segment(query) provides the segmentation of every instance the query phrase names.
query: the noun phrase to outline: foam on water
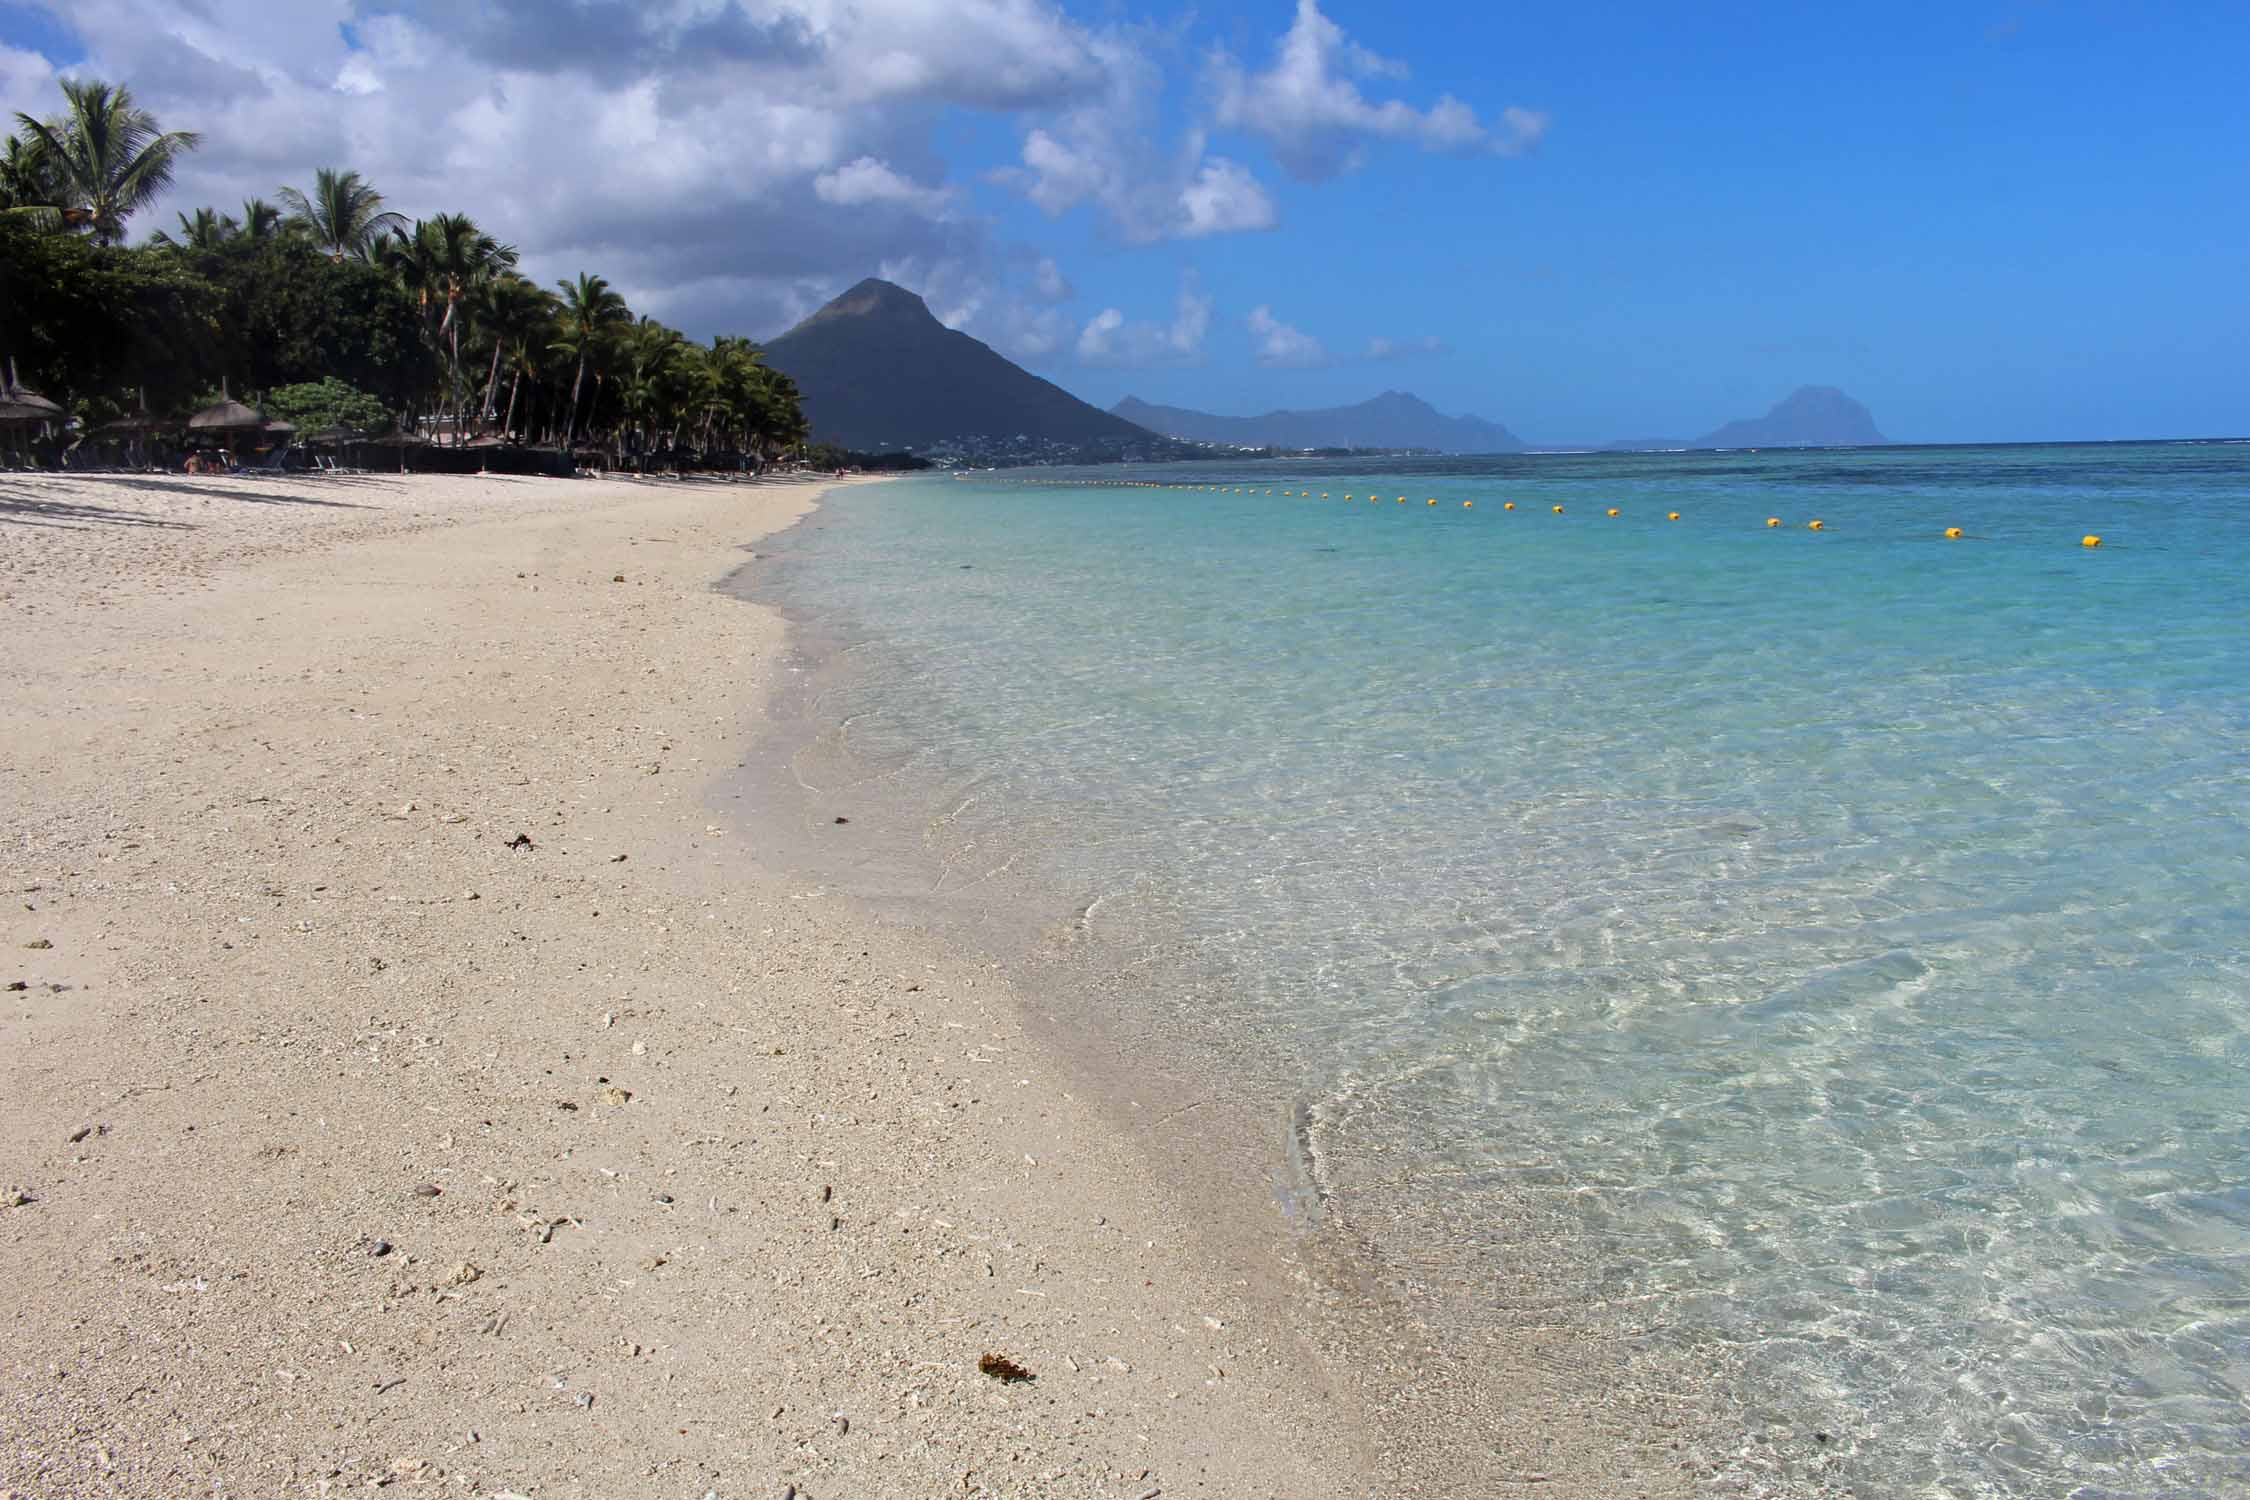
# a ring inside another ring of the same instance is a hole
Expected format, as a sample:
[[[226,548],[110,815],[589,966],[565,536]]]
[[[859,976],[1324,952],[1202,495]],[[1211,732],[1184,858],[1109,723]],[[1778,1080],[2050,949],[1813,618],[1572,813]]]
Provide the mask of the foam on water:
[[[1538,1252],[1555,1306],[1593,1307],[1725,1369],[1750,1426],[1820,1438],[1825,1463],[1801,1471],[1867,1495],[2191,1495],[2250,1485],[2250,1084],[2250,586],[2250,464],[2237,446],[2135,446],[1794,454],[1559,456],[1350,472],[1290,466],[1135,474],[1250,486],[1254,494],[1074,486],[1045,475],[926,480],[837,495],[771,587],[862,637],[860,677],[833,712],[858,750],[947,789],[947,839],[1033,852],[1018,874],[1073,897],[1127,962],[1138,944],[1185,944],[1228,983],[1221,1021],[1289,1036],[1305,1075],[1303,1133],[1330,1201],[1396,1243],[1473,1318],[1495,1255],[1521,1254],[1524,1205],[1564,1228]],[[1794,1473],[1747,1450],[1729,1475]]]

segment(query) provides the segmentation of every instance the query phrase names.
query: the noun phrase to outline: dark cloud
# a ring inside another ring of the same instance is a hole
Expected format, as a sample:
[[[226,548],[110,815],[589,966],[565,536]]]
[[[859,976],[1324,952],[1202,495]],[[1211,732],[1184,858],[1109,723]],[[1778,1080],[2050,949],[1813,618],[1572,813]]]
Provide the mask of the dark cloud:
[[[405,0],[394,4],[365,4],[358,7],[361,22],[381,16],[399,16],[461,47],[470,56],[500,67],[532,73],[577,72],[612,82],[656,70],[684,66],[695,69],[742,62],[799,67],[818,66],[826,50],[797,16],[762,24],[733,4],[684,28],[668,28],[643,5],[627,0],[488,0],[466,5],[433,0]]]

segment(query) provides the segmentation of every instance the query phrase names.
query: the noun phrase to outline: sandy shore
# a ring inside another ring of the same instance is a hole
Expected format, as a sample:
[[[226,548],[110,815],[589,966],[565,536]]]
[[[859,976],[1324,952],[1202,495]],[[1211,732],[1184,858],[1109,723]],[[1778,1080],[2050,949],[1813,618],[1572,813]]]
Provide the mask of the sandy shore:
[[[1,1490],[23,1495],[319,1494],[372,1486],[491,1496],[1318,1496],[1368,1493],[1370,1459],[1357,1397],[1325,1388],[1297,1336],[1164,1192],[1130,1136],[1074,1095],[990,973],[764,872],[707,800],[780,666],[776,619],[711,591],[752,542],[805,512],[815,487],[486,479],[0,479],[0,618],[7,620],[8,711],[0,725],[0,866],[8,891],[0,1021]],[[1037,1379],[1013,1384],[979,1372],[986,1353],[1014,1359]]]

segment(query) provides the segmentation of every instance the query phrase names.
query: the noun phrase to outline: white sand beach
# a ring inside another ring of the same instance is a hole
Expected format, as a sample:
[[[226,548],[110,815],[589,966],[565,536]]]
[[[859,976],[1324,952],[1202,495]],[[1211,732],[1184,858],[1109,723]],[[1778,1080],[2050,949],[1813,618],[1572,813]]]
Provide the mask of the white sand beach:
[[[327,1494],[371,1486],[490,1496],[1313,1496],[1366,1494],[1400,1472],[1405,1417],[1372,1412],[1350,1350],[1323,1359],[1286,1309],[1287,1278],[1252,1274],[1154,1169],[1146,1143],[1073,1092],[1068,1065],[1034,1044],[998,975],[765,870],[707,798],[744,743],[781,665],[779,619],[710,587],[813,503],[819,486],[487,478],[41,479],[0,478],[0,602],[10,642],[0,778],[7,902],[0,1054],[0,1273],[12,1292],[0,1331],[0,1490],[17,1495]],[[1487,1455],[1550,1442],[1503,1421],[1469,1441]],[[1563,1465],[1546,1493],[1611,1493],[1600,1467]],[[1028,1382],[981,1372],[986,1354],[1019,1364]]]
[[[8,1002],[0,1038],[0,1185],[27,1201],[0,1213],[8,1411],[0,1481],[24,1494],[316,1493],[377,1483],[533,1495],[1271,1494],[1350,1493],[1351,1429],[1304,1404],[1288,1351],[1244,1324],[1117,1140],[1049,1085],[976,975],[747,874],[702,798],[775,657],[776,621],[709,591],[749,540],[801,514],[816,487],[416,478],[358,480],[6,480],[0,499],[0,576],[11,641],[5,760]],[[1008,1384],[978,1371],[987,1352],[1016,1360],[1037,1379]]]

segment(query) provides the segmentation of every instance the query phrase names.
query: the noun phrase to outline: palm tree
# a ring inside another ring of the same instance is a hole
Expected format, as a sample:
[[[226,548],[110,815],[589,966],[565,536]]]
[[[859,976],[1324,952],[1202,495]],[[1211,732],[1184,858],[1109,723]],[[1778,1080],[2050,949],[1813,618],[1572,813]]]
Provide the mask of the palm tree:
[[[619,399],[637,434],[643,459],[654,447],[654,434],[674,408],[684,352],[693,348],[680,332],[644,315],[637,324],[625,330],[619,340],[623,368],[620,378]],[[622,463],[624,432],[617,433],[617,456]]]
[[[454,401],[456,443],[461,440],[460,313],[461,303],[480,282],[514,268],[518,252],[486,235],[466,215],[442,214],[415,223],[410,234],[395,235],[381,243],[380,253],[421,307],[426,339],[448,362]]]
[[[0,214],[31,221],[36,228],[47,230],[59,228],[61,223],[57,202],[59,194],[52,181],[52,171],[45,154],[28,135],[9,136],[0,148]]]
[[[810,434],[803,412],[800,393],[791,378],[779,370],[760,364],[753,372],[751,435],[754,446],[763,458],[802,444]]]
[[[348,258],[373,260],[377,244],[387,236],[405,233],[408,221],[401,214],[383,209],[383,196],[363,180],[358,172],[318,168],[311,197],[293,188],[280,189],[282,204],[289,212],[289,222],[305,229],[337,264]]]
[[[520,341],[512,345],[507,356],[507,364],[511,371],[511,384],[508,405],[501,426],[502,432],[512,432],[522,380],[527,375],[533,376],[535,397],[539,371],[536,354],[545,347],[545,341],[538,341],[535,330]],[[539,326],[552,330],[551,307],[548,315]],[[527,408],[527,429],[530,424]]]
[[[194,132],[162,132],[151,114],[134,106],[130,89],[97,80],[65,80],[61,84],[68,108],[61,119],[43,122],[19,113],[16,118],[36,153],[43,161],[65,226],[90,232],[98,244],[111,245],[123,239],[126,219],[169,187],[179,155],[201,144]]]
[[[494,413],[498,374],[508,353],[545,328],[553,316],[554,297],[535,283],[511,271],[487,278],[471,289],[465,310],[472,327],[492,344],[487,386],[480,409],[480,419],[489,419]]]
[[[575,438],[580,396],[589,363],[600,359],[617,329],[631,318],[623,298],[601,277],[582,273],[578,277],[557,282],[562,295],[559,334],[550,348],[575,359],[576,367],[564,432],[564,446],[567,450]]]
[[[239,226],[242,236],[253,242],[263,242],[276,237],[282,225],[281,210],[260,198],[250,198],[243,203],[243,213]]]
[[[706,362],[709,378],[709,409],[706,414],[704,445],[709,447],[711,422],[723,416],[725,434],[737,452],[746,449],[757,408],[763,352],[756,344],[744,337],[721,335],[714,337]]]
[[[151,237],[151,243],[176,248],[208,252],[236,237],[242,228],[233,217],[222,215],[209,206],[196,209],[192,217],[184,212],[177,215],[180,231],[177,238],[165,231],[159,231]]]

